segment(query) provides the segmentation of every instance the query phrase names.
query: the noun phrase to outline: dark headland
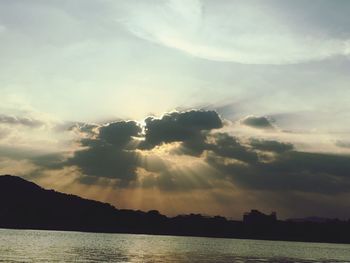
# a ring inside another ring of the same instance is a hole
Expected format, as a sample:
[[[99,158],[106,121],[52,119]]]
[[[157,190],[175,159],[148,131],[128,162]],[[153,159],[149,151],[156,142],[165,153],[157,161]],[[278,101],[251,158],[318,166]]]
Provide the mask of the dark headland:
[[[198,214],[181,215],[174,217],[168,217],[154,210],[146,212],[135,210],[118,209],[109,204],[81,198],[77,196],[65,194],[51,190],[46,190],[35,184],[16,176],[4,175],[0,177],[0,228],[55,230],[119,233],[130,233],[216,237],[258,239],[320,242],[350,243],[350,221],[333,220],[316,218],[297,219],[282,221],[277,219],[276,214],[266,215],[255,210],[245,214],[243,221],[232,221],[220,216],[209,217]]]

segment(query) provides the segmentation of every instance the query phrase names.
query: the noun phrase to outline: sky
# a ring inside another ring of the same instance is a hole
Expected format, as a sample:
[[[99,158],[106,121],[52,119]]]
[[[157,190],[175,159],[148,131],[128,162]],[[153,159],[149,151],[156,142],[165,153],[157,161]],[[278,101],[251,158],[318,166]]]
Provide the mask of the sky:
[[[257,209],[267,213],[275,210],[280,218],[312,216],[350,218],[350,28],[350,2],[346,0],[285,0],[245,0],[149,0],[145,1],[97,0],[0,0],[0,174],[14,174],[36,182],[44,187],[112,203],[115,207],[147,210],[156,209],[165,214],[201,213],[239,219],[246,210]]]

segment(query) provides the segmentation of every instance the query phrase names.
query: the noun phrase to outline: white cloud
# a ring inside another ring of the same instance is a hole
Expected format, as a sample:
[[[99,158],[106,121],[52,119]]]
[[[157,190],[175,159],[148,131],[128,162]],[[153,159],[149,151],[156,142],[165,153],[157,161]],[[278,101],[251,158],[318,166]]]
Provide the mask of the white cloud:
[[[23,97],[12,95],[14,96],[4,96],[4,101],[0,108],[0,156],[2,151],[6,153],[9,151],[4,149],[13,149],[17,148],[22,150],[29,149],[33,154],[36,152],[47,153],[66,150],[68,142],[70,143],[74,136],[69,131],[63,132],[57,128],[63,126],[65,122],[49,114],[42,112],[31,106],[29,102]]]
[[[302,28],[296,30],[293,21],[284,21],[281,15],[277,15],[273,9],[259,4],[251,4],[242,2],[213,6],[213,3],[202,4],[199,0],[187,1],[179,1],[170,0],[154,5],[139,4],[135,9],[135,5],[126,5],[124,24],[132,33],[141,38],[172,48],[176,49],[200,58],[217,61],[229,61],[247,64],[284,64],[297,63],[324,59],[338,55],[349,55],[350,39],[330,38],[318,29],[310,34],[304,34]]]

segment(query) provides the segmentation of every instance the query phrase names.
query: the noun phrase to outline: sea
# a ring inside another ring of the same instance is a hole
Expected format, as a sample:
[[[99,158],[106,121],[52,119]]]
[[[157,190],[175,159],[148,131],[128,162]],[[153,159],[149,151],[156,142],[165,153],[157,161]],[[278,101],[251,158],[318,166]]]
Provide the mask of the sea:
[[[16,230],[0,229],[0,262],[175,262],[179,263],[186,262],[238,262],[242,263],[251,262],[281,262],[285,263],[294,262],[302,263],[311,262],[350,262],[350,244],[313,243],[235,239],[192,237],[166,236],[130,234],[114,234],[29,230]]]

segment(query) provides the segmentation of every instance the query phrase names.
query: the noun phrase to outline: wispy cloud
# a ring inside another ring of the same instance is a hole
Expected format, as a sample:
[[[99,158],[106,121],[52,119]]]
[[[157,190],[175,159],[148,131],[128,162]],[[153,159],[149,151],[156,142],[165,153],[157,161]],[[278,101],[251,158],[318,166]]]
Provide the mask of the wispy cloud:
[[[17,125],[22,125],[30,127],[39,127],[43,125],[44,124],[42,121],[31,118],[21,117],[17,116],[0,114],[0,124],[4,123],[7,124],[14,125],[19,124]]]
[[[301,29],[295,31],[296,21],[286,21],[281,17],[290,15],[286,13],[279,13],[268,3],[256,2],[230,1],[224,4],[217,5],[213,2],[202,2],[198,0],[186,1],[177,1],[170,0],[163,2],[158,2],[154,5],[141,4],[137,9],[134,5],[126,6],[127,17],[122,21],[129,31],[141,38],[172,48],[182,51],[193,56],[209,60],[237,62],[247,64],[284,64],[299,63],[316,60],[321,60],[338,55],[349,55],[350,49],[350,39],[346,39],[328,36],[318,28],[307,35],[303,34]]]

